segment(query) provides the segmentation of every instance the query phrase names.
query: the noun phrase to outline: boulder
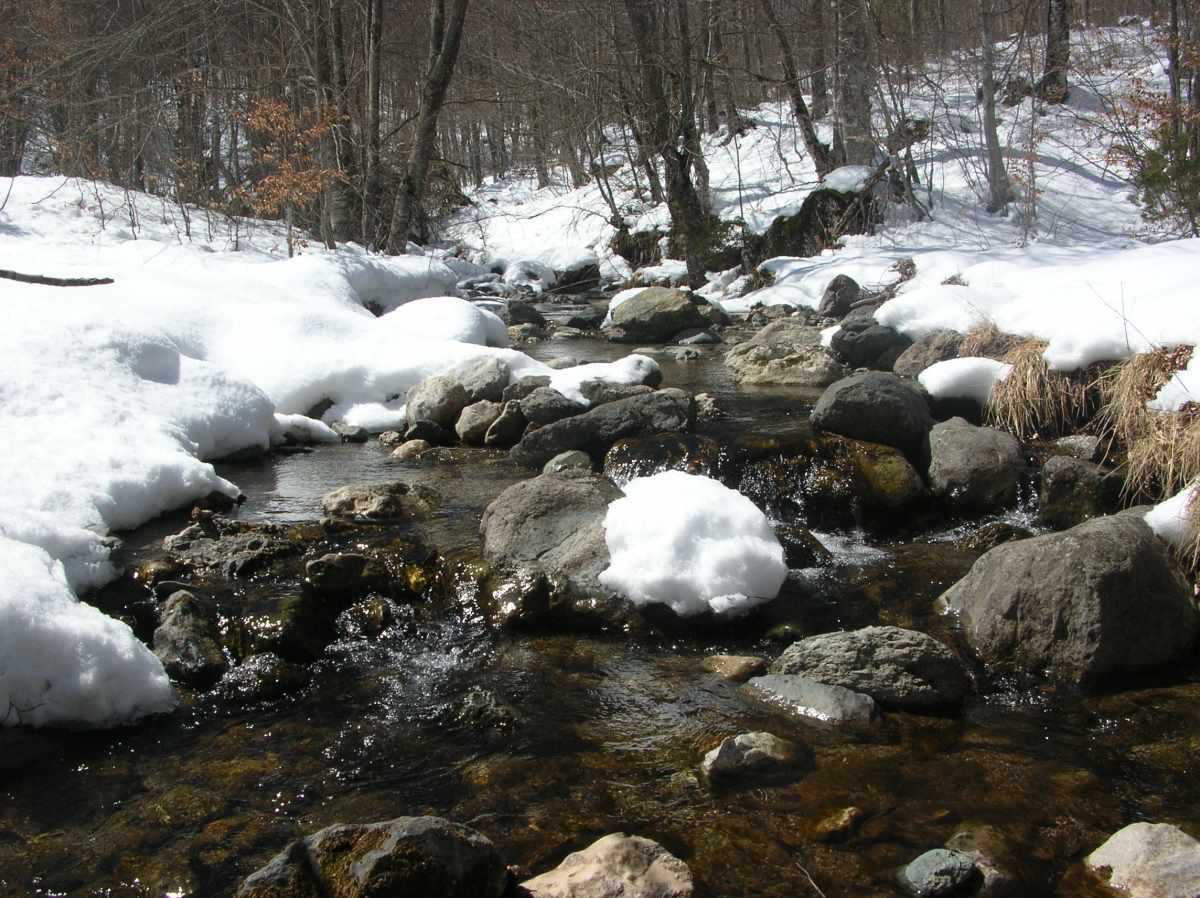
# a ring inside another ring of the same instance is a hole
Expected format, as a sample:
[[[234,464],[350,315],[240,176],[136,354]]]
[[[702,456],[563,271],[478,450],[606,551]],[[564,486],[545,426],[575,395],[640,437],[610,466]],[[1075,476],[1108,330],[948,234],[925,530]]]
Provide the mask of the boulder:
[[[507,304],[508,324],[513,325],[531,324],[543,328],[546,324],[546,318],[530,303],[512,300]]]
[[[911,339],[894,329],[871,321],[843,321],[842,326],[834,333],[830,342],[835,356],[853,368],[865,367],[890,372],[899,356],[913,344]]]
[[[617,833],[606,836],[581,851],[569,854],[557,868],[526,881],[521,886],[535,898],[680,898],[689,898],[693,893],[693,882],[689,868],[659,844],[648,839]]]
[[[173,593],[164,604],[161,623],[153,633],[153,649],[168,674],[173,680],[200,688],[206,687],[220,678],[228,668],[228,662],[221,647],[216,611],[206,606],[191,592],[180,590]]]
[[[1064,455],[1049,458],[1043,467],[1038,516],[1048,525],[1056,529],[1066,529],[1077,525],[1091,518],[1113,513],[1120,509],[1124,478],[1117,472],[1106,469],[1095,463]]]
[[[726,680],[741,683],[746,681],[753,677],[760,676],[767,673],[767,662],[762,658],[755,656],[739,656],[718,654],[706,657],[700,662],[703,670],[716,674]]]
[[[771,674],[750,679],[744,687],[748,696],[801,722],[839,727],[852,727],[868,725],[878,717],[877,705],[871,697],[839,686],[824,684],[803,676]]]
[[[587,407],[566,397],[550,387],[539,387],[520,400],[520,409],[527,422],[534,427],[541,427],[585,411]]]
[[[780,385],[825,387],[845,376],[847,370],[820,344],[820,330],[793,319],[783,319],[770,323],[747,341],[734,346],[725,354],[725,364],[736,381],[745,385]]]
[[[1103,453],[1100,438],[1093,435],[1079,434],[1059,438],[1053,441],[1049,447],[1051,454],[1066,456],[1085,461],[1094,462],[1101,460]]]
[[[550,387],[551,377],[544,375],[537,376],[526,376],[506,386],[502,392],[501,400],[505,403],[522,399],[540,387]]]
[[[322,497],[322,508],[327,515],[371,522],[395,521],[412,518],[429,512],[436,497],[429,488],[412,486],[402,481],[351,484],[334,490]]]
[[[289,846],[270,863],[243,881],[236,898],[307,898],[327,895],[342,898],[374,898],[386,895],[410,895],[425,898],[501,898],[508,886],[508,871],[492,843],[480,833],[437,817],[405,817],[371,824],[335,824]]]
[[[605,312],[601,309],[593,307],[586,307],[572,312],[566,319],[565,323],[567,327],[583,330],[594,330],[599,328],[605,319]]]
[[[505,402],[500,414],[488,429],[484,437],[484,446],[505,448],[512,446],[520,440],[528,423],[521,410],[520,401],[511,400]]]
[[[612,339],[624,342],[668,342],[677,334],[685,330],[707,328],[712,322],[712,308],[708,302],[695,294],[682,290],[660,287],[650,287],[617,306],[611,313]]]
[[[341,442],[346,443],[364,443],[368,441],[369,433],[365,427],[349,424],[340,421],[334,423],[331,428],[340,438]]]
[[[500,403],[489,400],[482,400],[466,407],[460,415],[455,425],[455,430],[460,440],[467,445],[483,445],[486,435],[491,427],[500,416],[504,406]]]
[[[834,383],[825,390],[813,410],[810,421],[814,428],[859,440],[892,446],[900,450],[921,469],[928,457],[928,435],[933,423],[924,397],[905,381],[893,374],[872,371],[853,374]]]
[[[592,459],[586,453],[576,450],[572,450],[556,456],[546,463],[542,470],[543,474],[551,474],[578,471],[591,472],[593,467]]]
[[[589,403],[593,407],[622,399],[646,395],[652,392],[654,387],[661,383],[661,370],[656,369],[657,377],[650,376],[651,383],[637,384],[627,384],[613,383],[601,380],[592,380],[584,381],[580,386],[580,392]]]
[[[972,858],[960,852],[943,848],[939,848],[925,852],[902,869],[898,875],[898,880],[901,887],[918,898],[947,898],[963,891],[972,881],[981,878]]]
[[[841,319],[851,311],[853,304],[862,298],[862,290],[858,283],[847,275],[836,275],[824,290],[817,309],[818,316],[825,318],[834,318]]]
[[[812,753],[796,743],[765,732],[753,732],[727,738],[705,755],[701,763],[701,774],[713,783],[750,779],[776,779],[793,776],[812,767]]]
[[[815,459],[805,474],[802,487],[805,498],[814,508],[829,513],[847,515],[857,509],[870,524],[889,523],[900,512],[906,512],[928,503],[929,493],[921,476],[901,451],[893,447],[827,434],[817,439]]]
[[[984,512],[1008,507],[1016,503],[1021,470],[1024,466],[1019,443],[1012,435],[992,428],[974,426],[960,417],[933,425],[929,435],[930,458],[929,481],[932,493],[948,506],[957,510]]]
[[[197,572],[216,573],[229,579],[253,576],[278,567],[305,549],[304,542],[296,539],[288,527],[277,524],[231,520],[220,515],[204,514],[199,520],[179,532],[163,539],[163,548],[180,564]]]
[[[931,709],[959,704],[968,692],[969,680],[964,666],[950,649],[924,633],[888,626],[875,626],[852,631],[821,634],[794,643],[769,667],[772,674],[797,675],[825,684],[839,686],[870,696],[881,705],[909,709]]]
[[[897,375],[914,378],[927,368],[934,364],[959,357],[959,351],[964,339],[963,335],[951,330],[936,330],[918,339],[905,349],[895,361],[892,370]]]
[[[1001,545],[981,555],[965,577],[941,595],[945,608],[958,614],[966,639],[981,659],[997,668],[1049,673],[1051,677],[1089,686],[1118,673],[1155,668],[1189,656],[1200,624],[1190,589],[1171,561],[1166,548],[1139,516],[1118,515],[1096,518],[1061,533],[1048,534]]]
[[[318,595],[344,603],[373,592],[388,593],[390,588],[390,577],[384,564],[368,556],[356,553],[330,553],[308,562],[305,567],[306,580],[310,588]]]
[[[690,434],[666,433],[622,438],[615,443],[604,456],[603,467],[604,474],[621,486],[638,477],[645,477],[668,470],[678,470],[714,477],[721,459],[721,447],[713,438]]]
[[[409,390],[407,397],[407,416],[410,426],[419,422],[429,422],[447,429],[452,428],[465,407],[481,400],[500,401],[504,389],[510,378],[510,367],[502,360],[491,356],[473,359],[463,363],[442,374],[427,378]]]
[[[532,468],[540,467],[556,455],[572,449],[584,450],[605,448],[620,438],[640,433],[679,432],[690,430],[694,422],[694,409],[692,397],[680,390],[667,389],[606,403],[581,414],[561,420],[527,433],[511,451],[513,459],[519,464]]]
[[[445,427],[432,421],[423,420],[410,423],[405,432],[405,441],[422,441],[432,445],[445,446],[453,445],[456,439],[453,429]]]
[[[1138,822],[1122,828],[1085,859],[1086,868],[1106,880],[1109,887],[1131,898],[1191,898],[1200,894],[1200,843],[1174,825]]]

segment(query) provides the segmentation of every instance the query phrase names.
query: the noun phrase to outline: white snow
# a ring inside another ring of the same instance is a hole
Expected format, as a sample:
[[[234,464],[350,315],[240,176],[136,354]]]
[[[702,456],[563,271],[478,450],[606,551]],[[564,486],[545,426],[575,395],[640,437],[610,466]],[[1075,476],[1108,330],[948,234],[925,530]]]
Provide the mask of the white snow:
[[[862,190],[874,173],[874,169],[868,166],[860,165],[846,165],[833,170],[822,179],[821,186],[832,190],[846,192],[856,192]]]
[[[387,317],[387,327],[398,336],[436,341],[450,341],[486,346],[508,347],[507,328],[498,316],[465,300],[448,296],[419,299],[402,305]]]
[[[710,610],[720,615],[734,614],[775,598],[787,574],[782,548],[766,517],[748,498],[707,477],[668,470],[650,477],[634,479],[623,488],[624,496],[610,504],[605,522],[606,540],[611,556],[610,566],[600,574],[600,583],[625,595],[636,604],[664,603],[682,617]]]
[[[995,384],[1005,379],[1012,370],[1012,366],[989,358],[965,357],[938,362],[924,369],[918,376],[918,381],[932,397],[940,399],[960,398],[976,400],[981,406],[987,403]]]
[[[1184,370],[1176,373],[1160,390],[1158,394],[1147,404],[1149,408],[1160,411],[1176,411],[1189,403],[1200,402],[1200,353],[1193,352],[1192,356]]]
[[[1189,549],[1196,535],[1195,528],[1188,513],[1189,506],[1196,497],[1196,492],[1200,485],[1193,483],[1174,496],[1155,506],[1144,516],[1145,521],[1157,535],[1178,549]]]
[[[520,259],[508,263],[505,267],[503,278],[504,282],[515,287],[524,287],[538,294],[554,287],[556,283],[556,276],[554,270],[548,265],[534,259]]]
[[[642,384],[656,372],[661,381],[660,368],[654,360],[644,355],[633,354],[611,363],[589,363],[553,371],[551,375],[551,387],[568,398],[586,405],[590,403],[580,391],[581,385],[587,381],[600,380],[615,384]]]
[[[687,269],[686,262],[681,260],[664,259],[661,263],[640,268],[634,272],[633,279],[644,284],[664,283],[675,287],[687,279]]]

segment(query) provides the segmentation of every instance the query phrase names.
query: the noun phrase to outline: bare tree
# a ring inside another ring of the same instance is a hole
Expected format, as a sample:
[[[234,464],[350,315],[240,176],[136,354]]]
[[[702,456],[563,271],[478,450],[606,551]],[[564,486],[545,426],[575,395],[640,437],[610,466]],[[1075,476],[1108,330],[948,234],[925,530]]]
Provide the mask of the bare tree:
[[[994,0],[978,0],[981,42],[981,85],[984,133],[986,145],[988,193],[987,210],[993,213],[1001,211],[1009,202],[1010,187],[998,134],[995,105],[994,56],[994,21],[995,15]]]
[[[1072,13],[1072,0],[1048,0],[1047,7],[1046,47],[1044,73],[1038,85],[1038,93],[1041,99],[1050,103],[1064,103],[1069,95],[1068,73],[1070,52],[1070,24]]]

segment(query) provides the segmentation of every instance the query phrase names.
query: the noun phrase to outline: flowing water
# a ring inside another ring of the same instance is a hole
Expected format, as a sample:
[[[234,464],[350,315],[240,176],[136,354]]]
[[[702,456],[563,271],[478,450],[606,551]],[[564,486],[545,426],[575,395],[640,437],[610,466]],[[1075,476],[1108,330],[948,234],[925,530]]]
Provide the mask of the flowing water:
[[[622,830],[659,840],[691,866],[701,896],[894,895],[896,867],[966,829],[1018,878],[1017,895],[1101,895],[1100,889],[1080,872],[1080,858],[1118,828],[1139,819],[1175,821],[1200,834],[1200,777],[1193,776],[1200,739],[1200,683],[1192,670],[1099,697],[1025,684],[993,684],[954,717],[893,713],[869,736],[807,728],[747,702],[738,686],[701,670],[701,659],[714,652],[776,656],[796,635],[880,623],[916,627],[957,646],[953,623],[934,612],[935,600],[977,557],[962,541],[978,522],[881,539],[842,529],[820,534],[835,554],[832,566],[793,573],[780,598],[747,622],[632,636],[518,635],[492,632],[470,600],[409,608],[369,637],[349,628],[312,664],[307,687],[289,696],[243,708],[211,694],[189,695],[175,714],[113,732],[0,731],[0,895],[223,896],[292,839],[333,823],[432,813],[471,825],[491,837],[510,864],[538,873],[605,833]],[[318,519],[320,495],[347,482],[401,477],[433,486],[448,500],[427,528],[442,551],[478,551],[478,515],[495,494],[525,476],[500,453],[472,450],[439,451],[435,459],[400,466],[372,442],[221,468],[247,495],[241,518],[304,524]],[[667,385],[714,393],[731,416],[708,430],[723,441],[783,441],[802,433],[814,396],[783,389],[738,391],[729,381],[715,349],[697,363],[662,361]],[[792,783],[712,791],[695,776],[699,759],[724,736],[761,729],[813,745],[816,767]],[[533,353],[588,361],[624,355],[624,349],[585,340],[539,344]],[[157,540],[187,523],[177,515],[129,535],[124,551],[131,562],[153,555]],[[149,600],[125,583],[95,600],[139,623]],[[278,585],[260,581],[246,587],[244,601]],[[841,814],[850,827],[827,823]]]

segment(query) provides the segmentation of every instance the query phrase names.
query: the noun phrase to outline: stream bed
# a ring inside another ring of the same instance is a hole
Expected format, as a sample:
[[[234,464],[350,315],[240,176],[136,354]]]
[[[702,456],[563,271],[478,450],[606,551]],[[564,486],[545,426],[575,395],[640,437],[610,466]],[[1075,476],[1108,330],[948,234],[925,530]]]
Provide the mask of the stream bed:
[[[938,595],[966,572],[979,553],[968,537],[989,520],[945,522],[885,536],[813,527],[835,557],[823,568],[793,571],[780,599],[743,622],[606,635],[496,632],[469,602],[411,609],[368,633],[345,628],[309,667],[306,686],[284,696],[242,706],[211,692],[187,693],[176,713],[108,732],[0,730],[0,896],[222,896],[296,837],[335,822],[365,822],[419,814],[440,815],[483,831],[522,874],[539,874],[606,833],[621,831],[656,839],[691,866],[700,896],[871,896],[896,894],[896,868],[963,832],[1016,876],[1015,894],[1099,896],[1106,893],[1082,872],[1081,858],[1116,830],[1136,820],[1168,821],[1200,833],[1200,679],[1193,670],[1123,684],[1121,691],[1088,696],[1045,684],[991,682],[953,716],[888,712],[882,726],[862,736],[805,726],[747,701],[740,687],[702,669],[701,660],[715,652],[773,658],[800,635],[879,624],[918,628],[961,650],[954,622],[934,610]],[[502,489],[531,475],[494,450],[446,450],[400,465],[375,441],[219,467],[248,497],[237,517],[304,527],[320,519],[320,496],[350,482],[401,478],[431,486],[448,500],[425,526],[441,552],[478,552],[479,514]],[[783,388],[736,389],[721,363],[721,348],[704,348],[698,362],[680,363],[658,354],[666,385],[714,395],[728,415],[703,430],[720,441],[784,442],[802,432],[816,395]],[[713,790],[697,777],[698,761],[725,736],[760,729],[812,745],[816,767],[791,783]],[[187,525],[180,513],[128,534],[121,553],[131,567],[153,556],[162,537]],[[608,361],[629,349],[587,339],[536,344],[531,355]],[[93,600],[144,630],[148,599],[124,580]],[[246,588],[245,602],[277,585],[259,580]],[[1029,523],[1028,507],[1009,516]]]

